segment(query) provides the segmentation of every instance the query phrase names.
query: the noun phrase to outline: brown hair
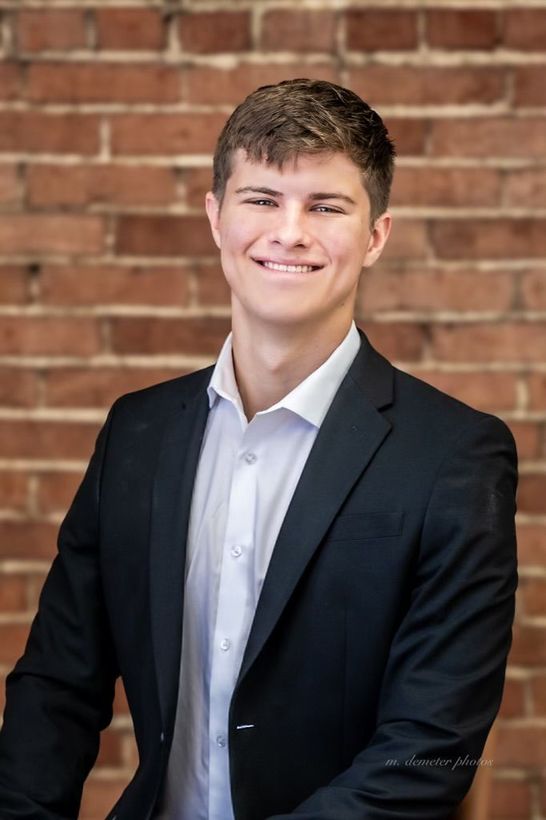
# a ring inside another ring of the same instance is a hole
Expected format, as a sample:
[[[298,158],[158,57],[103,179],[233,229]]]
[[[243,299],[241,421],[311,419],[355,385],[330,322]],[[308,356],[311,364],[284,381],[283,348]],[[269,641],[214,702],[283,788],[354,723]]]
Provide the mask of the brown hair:
[[[286,160],[295,158],[300,154],[343,152],[361,169],[364,185],[370,200],[370,219],[372,223],[387,209],[394,167],[395,150],[394,145],[380,116],[354,92],[329,82],[309,79],[284,80],[276,85],[262,86],[248,96],[232,113],[221,132],[215,151],[213,167],[213,191],[218,200],[222,200],[231,171],[232,155],[238,149],[244,149],[249,160],[282,166]]]

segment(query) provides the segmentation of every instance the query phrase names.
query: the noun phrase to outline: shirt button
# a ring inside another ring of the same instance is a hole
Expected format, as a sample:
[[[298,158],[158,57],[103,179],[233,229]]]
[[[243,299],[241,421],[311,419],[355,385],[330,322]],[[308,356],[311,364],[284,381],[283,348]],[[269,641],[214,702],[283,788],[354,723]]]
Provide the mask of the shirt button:
[[[229,639],[225,638],[221,641],[220,646],[220,648],[224,651],[225,651],[229,650],[231,646],[231,642]]]
[[[256,462],[257,458],[256,454],[252,452],[247,452],[244,457],[244,461],[245,460],[247,464],[252,464]]]
[[[226,745],[226,738],[222,735],[218,735],[216,738],[216,742],[219,747],[224,748]]]
[[[232,557],[236,558],[241,556],[242,552],[242,548],[240,545],[236,545],[231,548],[230,553]]]

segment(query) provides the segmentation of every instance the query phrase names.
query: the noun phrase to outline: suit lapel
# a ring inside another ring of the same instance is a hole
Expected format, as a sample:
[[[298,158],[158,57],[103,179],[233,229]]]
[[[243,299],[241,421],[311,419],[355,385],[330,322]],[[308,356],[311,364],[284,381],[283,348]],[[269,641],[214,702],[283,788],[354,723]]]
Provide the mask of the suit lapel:
[[[285,517],[273,552],[260,597],[239,675],[239,682],[255,660],[272,631],[305,568],[350,491],[391,429],[391,425],[377,409],[392,402],[393,369],[391,365],[372,348],[361,333],[361,347],[322,424]]]
[[[211,369],[196,374],[190,389],[166,420],[162,436],[153,488],[152,515],[150,541],[150,600],[153,644],[161,712],[166,726],[170,726],[175,714],[180,662],[186,543],[193,485],[208,412],[208,403],[206,389],[211,373]]]

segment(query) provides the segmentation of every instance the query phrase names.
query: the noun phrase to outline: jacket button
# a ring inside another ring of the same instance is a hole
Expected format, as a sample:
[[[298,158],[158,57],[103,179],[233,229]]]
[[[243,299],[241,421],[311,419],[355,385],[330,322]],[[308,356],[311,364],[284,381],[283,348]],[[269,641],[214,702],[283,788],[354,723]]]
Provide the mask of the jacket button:
[[[164,732],[161,732],[160,737],[160,743],[164,743],[165,737]]]

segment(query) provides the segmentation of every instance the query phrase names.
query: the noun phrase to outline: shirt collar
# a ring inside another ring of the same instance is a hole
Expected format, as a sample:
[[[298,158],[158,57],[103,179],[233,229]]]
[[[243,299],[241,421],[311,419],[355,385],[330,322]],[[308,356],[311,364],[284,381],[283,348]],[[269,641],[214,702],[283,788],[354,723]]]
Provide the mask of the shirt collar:
[[[301,382],[281,400],[257,415],[269,413],[280,408],[288,409],[315,426],[320,426],[336,393],[360,347],[360,339],[358,331],[353,320],[347,335],[326,361]],[[235,377],[232,355],[232,334],[230,333],[225,341],[217,361],[207,391],[211,408],[219,397],[233,403],[240,414],[244,416],[243,407]]]

